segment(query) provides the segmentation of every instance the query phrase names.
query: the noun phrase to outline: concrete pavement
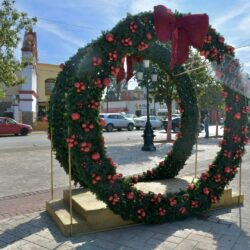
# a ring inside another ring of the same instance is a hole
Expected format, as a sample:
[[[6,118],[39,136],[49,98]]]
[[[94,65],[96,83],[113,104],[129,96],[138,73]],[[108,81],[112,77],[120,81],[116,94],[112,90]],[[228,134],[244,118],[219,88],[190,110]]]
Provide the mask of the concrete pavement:
[[[59,231],[45,211],[43,206],[38,204],[44,199],[49,199],[49,191],[48,186],[44,185],[47,189],[42,189],[28,190],[31,192],[18,192],[13,189],[14,194],[5,195],[0,198],[0,249],[165,249],[223,249],[244,250],[250,249],[250,225],[248,222],[250,218],[250,194],[247,189],[250,185],[250,174],[248,168],[250,161],[249,144],[247,147],[248,153],[244,156],[242,165],[243,177],[242,181],[245,198],[245,202],[243,207],[237,207],[230,209],[224,209],[208,212],[197,218],[190,218],[184,221],[151,226],[141,225],[137,225],[132,227],[80,236],[69,238],[63,237]],[[120,166],[118,171],[128,175],[136,172],[140,172],[153,166],[155,162],[162,158],[164,153],[170,149],[171,145],[162,143],[156,143],[157,148],[157,152],[140,152],[141,143],[127,143],[123,145],[108,144],[108,153]],[[218,139],[212,138],[207,140],[200,137],[198,148],[198,171],[200,172],[208,166],[218,150]],[[194,151],[185,168],[180,172],[180,176],[194,173],[194,162],[195,156]],[[230,184],[234,191],[238,191],[238,177]],[[15,185],[6,178],[5,180],[1,179],[1,188],[3,182],[8,183],[3,187],[5,188]],[[1,217],[1,210],[5,205],[5,211],[11,212],[9,215]],[[28,203],[34,204],[31,211],[28,210]],[[61,187],[58,187],[56,194],[60,197]],[[44,167],[48,168],[48,163],[44,162]],[[13,207],[17,208],[13,213]],[[64,175],[63,171],[59,176]],[[15,212],[20,215],[15,216]],[[24,209],[17,209],[21,207]]]

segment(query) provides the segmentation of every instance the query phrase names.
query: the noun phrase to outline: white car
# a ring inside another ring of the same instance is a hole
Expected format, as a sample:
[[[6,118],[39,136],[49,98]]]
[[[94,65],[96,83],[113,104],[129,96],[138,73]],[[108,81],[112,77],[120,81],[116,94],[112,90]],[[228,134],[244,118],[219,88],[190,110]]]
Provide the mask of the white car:
[[[162,128],[162,120],[159,118],[161,117],[153,116],[148,117],[150,118],[150,122],[153,129],[160,128]],[[141,116],[143,117],[135,118],[134,119],[136,129],[138,129],[138,131],[141,127],[145,127],[146,125],[147,120],[147,116]]]
[[[111,132],[114,128],[119,130],[119,132],[122,128],[126,128],[128,131],[132,131],[134,128],[135,124],[133,119],[132,118],[128,118],[124,116],[119,113],[103,113],[99,115],[99,119],[100,118],[104,119],[105,123],[106,123],[104,127],[107,130],[105,131]]]

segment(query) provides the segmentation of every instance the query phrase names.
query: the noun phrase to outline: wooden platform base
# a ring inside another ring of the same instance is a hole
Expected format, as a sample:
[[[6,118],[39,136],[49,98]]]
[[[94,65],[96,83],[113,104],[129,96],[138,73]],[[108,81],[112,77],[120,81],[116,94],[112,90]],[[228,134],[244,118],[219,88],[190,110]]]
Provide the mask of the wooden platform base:
[[[120,216],[113,213],[106,205],[106,204],[96,199],[95,195],[89,191],[78,189],[72,191],[72,206],[73,210],[72,227],[71,229],[69,206],[69,194],[68,190],[64,190],[63,199],[50,201],[46,203],[46,209],[65,236],[70,236],[72,231],[72,235],[102,231],[123,227],[135,224],[133,221],[124,221]],[[145,192],[151,191],[153,192],[165,194],[168,192],[176,192],[187,187],[187,183],[192,182],[192,177],[183,177],[160,181],[140,183],[136,185],[137,188]],[[212,206],[212,209],[237,205],[242,205],[244,200],[244,196],[233,194],[232,189],[226,189],[220,200],[220,202]]]

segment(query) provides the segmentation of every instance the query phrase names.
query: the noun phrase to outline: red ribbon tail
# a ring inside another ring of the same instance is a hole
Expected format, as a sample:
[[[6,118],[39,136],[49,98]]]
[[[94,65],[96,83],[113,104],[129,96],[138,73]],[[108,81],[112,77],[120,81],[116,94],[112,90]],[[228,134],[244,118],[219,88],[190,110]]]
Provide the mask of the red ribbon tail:
[[[128,81],[132,78],[133,74],[133,56],[127,56],[126,60],[127,68],[127,72],[126,81]]]
[[[121,67],[118,73],[117,78],[117,84],[120,83],[124,78],[125,80],[125,72],[123,67]]]

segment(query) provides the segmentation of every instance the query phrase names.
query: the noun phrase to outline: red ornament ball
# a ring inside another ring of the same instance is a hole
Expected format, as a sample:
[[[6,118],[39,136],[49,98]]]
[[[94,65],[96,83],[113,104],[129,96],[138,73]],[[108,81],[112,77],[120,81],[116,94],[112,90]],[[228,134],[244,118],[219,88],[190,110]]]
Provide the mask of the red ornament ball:
[[[65,64],[62,63],[58,66],[62,69],[64,69],[65,65]]]
[[[91,156],[92,160],[96,161],[100,160],[100,154],[97,152],[93,153]]]
[[[225,39],[224,38],[223,36],[219,36],[218,38],[218,42],[223,44]]]
[[[111,78],[106,77],[108,78],[104,78],[103,81],[103,85],[106,85],[104,86],[109,87],[111,82],[110,79]]]
[[[241,118],[241,114],[242,113],[239,112],[235,113],[234,117],[236,120],[240,120]]]
[[[78,113],[72,113],[71,115],[71,119],[74,120],[79,120],[80,118],[80,114]]]
[[[113,34],[109,33],[108,34],[107,33],[105,37],[108,42],[113,42],[114,41],[114,37]]]

